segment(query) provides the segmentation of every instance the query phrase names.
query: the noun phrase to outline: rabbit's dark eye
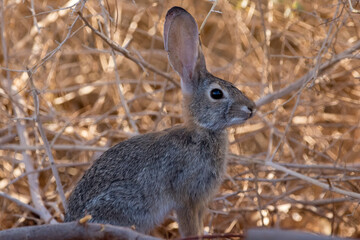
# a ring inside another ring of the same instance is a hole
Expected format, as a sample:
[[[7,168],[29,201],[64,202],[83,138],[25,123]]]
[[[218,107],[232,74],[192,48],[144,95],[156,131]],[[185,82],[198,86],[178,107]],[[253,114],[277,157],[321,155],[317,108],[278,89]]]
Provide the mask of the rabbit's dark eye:
[[[217,100],[223,98],[223,94],[222,90],[215,88],[216,89],[212,89],[210,93],[210,95],[212,98]]]

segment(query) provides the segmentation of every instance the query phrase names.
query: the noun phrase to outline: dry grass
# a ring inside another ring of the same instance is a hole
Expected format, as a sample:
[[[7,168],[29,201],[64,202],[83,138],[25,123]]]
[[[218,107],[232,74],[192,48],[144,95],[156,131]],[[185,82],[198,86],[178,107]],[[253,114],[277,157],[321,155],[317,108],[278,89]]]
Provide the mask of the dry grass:
[[[302,230],[348,237],[360,237],[360,127],[360,15],[354,10],[359,9],[359,1],[352,1],[353,11],[347,1],[289,1],[260,1],[233,0],[219,2],[210,15],[201,33],[204,52],[210,72],[233,83],[260,105],[256,116],[243,126],[229,129],[230,149],[228,176],[215,200],[211,204],[205,228],[211,233],[238,233],[255,226],[277,227]],[[182,122],[181,99],[178,76],[170,69],[162,41],[163,24],[166,11],[173,5],[182,6],[195,16],[200,26],[214,3],[206,1],[90,1],[84,4],[68,1],[27,1],[3,0],[1,13],[0,98],[0,229],[62,221],[64,201],[87,167],[107,148],[134,135],[163,129]],[[84,25],[76,11],[81,11],[90,24],[127,51],[135,62],[111,49],[107,43]],[[170,238],[178,236],[177,226],[170,218],[152,234]]]

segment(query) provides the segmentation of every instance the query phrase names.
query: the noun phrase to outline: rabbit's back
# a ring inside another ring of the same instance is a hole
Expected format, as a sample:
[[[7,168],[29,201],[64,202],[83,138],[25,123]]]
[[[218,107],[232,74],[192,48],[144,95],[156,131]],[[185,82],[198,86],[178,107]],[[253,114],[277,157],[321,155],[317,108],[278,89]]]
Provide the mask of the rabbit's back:
[[[125,226],[135,225],[138,230],[145,232],[161,222],[170,209],[181,208],[181,204],[186,204],[189,200],[207,202],[216,190],[221,181],[222,176],[225,170],[225,160],[227,136],[225,130],[221,133],[188,128],[178,126],[164,131],[137,136],[116,145],[105,152],[85,174],[76,187],[69,200],[69,207],[65,220],[70,221],[78,219],[87,214],[93,215],[93,222],[107,223]]]

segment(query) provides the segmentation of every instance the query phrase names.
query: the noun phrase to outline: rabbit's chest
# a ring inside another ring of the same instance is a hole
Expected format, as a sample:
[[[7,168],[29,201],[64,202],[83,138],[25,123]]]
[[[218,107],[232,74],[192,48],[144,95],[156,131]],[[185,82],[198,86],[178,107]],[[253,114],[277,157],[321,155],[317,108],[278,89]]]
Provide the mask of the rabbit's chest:
[[[196,199],[206,199],[212,196],[217,190],[222,180],[226,170],[227,135],[225,131],[215,133],[204,131],[194,131],[190,133],[183,129],[178,129],[174,130],[178,136],[167,142],[177,141],[182,138],[180,142],[181,147],[175,147],[180,144],[173,144],[172,153],[168,155],[169,157],[167,163],[166,169],[170,169],[171,174],[167,174],[167,182],[170,182],[170,187],[177,197],[187,196],[187,198]]]
[[[226,149],[217,150],[217,153],[214,153],[214,149],[207,149],[209,150],[200,149],[197,158],[191,159],[192,163],[192,166],[187,166],[190,167],[186,169],[187,173],[181,180],[183,188],[187,190],[190,197],[194,199],[207,199],[212,197],[217,191],[222,181],[226,171]]]
[[[204,159],[204,161],[208,162],[207,164],[202,167],[198,169],[197,173],[195,173],[193,180],[191,183],[192,184],[194,189],[196,189],[198,194],[203,194],[207,196],[210,194],[208,193],[216,192],[218,188],[222,181],[226,171],[226,163],[225,156],[222,158],[208,159]]]

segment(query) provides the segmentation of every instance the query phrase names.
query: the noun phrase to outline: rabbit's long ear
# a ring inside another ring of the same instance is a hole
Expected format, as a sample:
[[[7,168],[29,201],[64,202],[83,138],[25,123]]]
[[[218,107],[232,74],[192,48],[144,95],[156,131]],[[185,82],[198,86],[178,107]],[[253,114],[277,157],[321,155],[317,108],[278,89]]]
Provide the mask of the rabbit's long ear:
[[[171,65],[176,72],[181,76],[181,86],[184,94],[192,94],[197,83],[196,82],[201,70],[206,70],[205,61],[201,51],[201,45],[200,47],[198,27],[193,17],[185,10],[179,7],[172,7],[167,13],[164,28],[164,43],[165,49],[168,53],[168,57]]]

